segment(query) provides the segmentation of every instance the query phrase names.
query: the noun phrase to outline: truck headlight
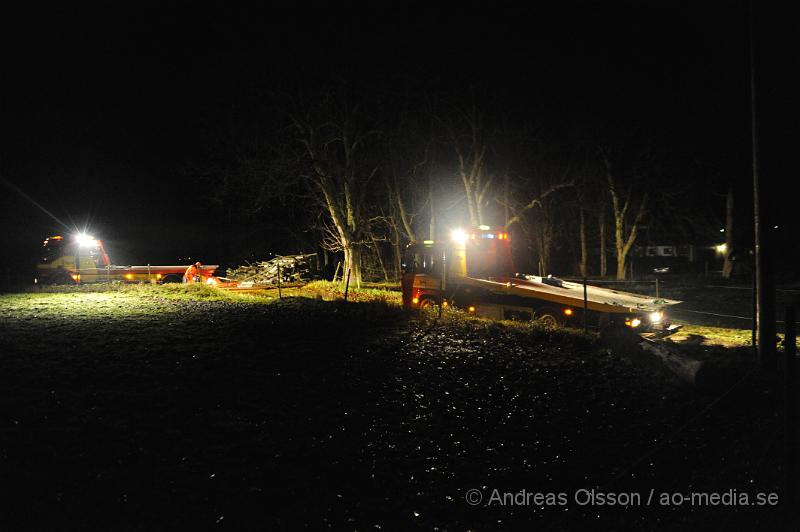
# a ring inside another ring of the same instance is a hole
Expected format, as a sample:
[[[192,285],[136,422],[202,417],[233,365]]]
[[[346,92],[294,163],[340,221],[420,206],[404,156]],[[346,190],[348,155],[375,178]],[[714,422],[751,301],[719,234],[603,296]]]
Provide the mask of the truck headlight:
[[[651,323],[656,323],[660,322],[663,318],[663,312],[659,311],[655,311],[657,312],[652,312],[649,316]]]

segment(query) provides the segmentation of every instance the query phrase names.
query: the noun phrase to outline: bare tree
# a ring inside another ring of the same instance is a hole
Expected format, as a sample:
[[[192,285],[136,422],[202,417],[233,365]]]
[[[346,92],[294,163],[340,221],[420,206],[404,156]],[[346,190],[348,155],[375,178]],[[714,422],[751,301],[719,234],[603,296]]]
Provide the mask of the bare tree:
[[[616,250],[616,259],[617,265],[616,278],[623,281],[626,277],[627,257],[637,238],[638,229],[646,214],[646,209],[648,198],[648,193],[644,192],[639,203],[639,207],[631,222],[627,221],[632,201],[633,191],[631,186],[628,191],[623,202],[622,197],[623,192],[620,188],[613,171],[611,163],[605,151],[600,151],[605,165],[609,193],[612,205],[612,213],[614,217],[614,238]]]
[[[470,222],[474,226],[483,225],[485,222],[483,209],[488,197],[487,195],[493,181],[487,170],[487,157],[488,145],[483,117],[473,100],[473,104],[466,110],[460,109],[456,110],[457,119],[450,123],[440,120],[444,125],[449,137],[449,141],[456,155],[458,173],[464,188]]]
[[[521,222],[526,212],[537,207],[542,208],[544,200],[549,196],[559,190],[574,186],[574,182],[570,181],[563,182],[552,185],[532,199],[526,204],[520,208],[515,208],[509,204],[508,206],[515,214],[505,223],[505,228],[509,229],[513,224]]]
[[[380,167],[370,159],[366,140],[375,132],[366,128],[363,110],[357,105],[351,105],[346,95],[327,92],[306,113],[292,116],[292,124],[310,171],[302,174],[316,192],[315,198],[329,219],[329,223],[325,224],[324,246],[330,251],[342,251],[344,255],[344,272],[350,271],[352,281],[359,287],[362,281],[362,259],[363,247],[375,244],[370,229],[368,197],[371,182],[378,173]]]

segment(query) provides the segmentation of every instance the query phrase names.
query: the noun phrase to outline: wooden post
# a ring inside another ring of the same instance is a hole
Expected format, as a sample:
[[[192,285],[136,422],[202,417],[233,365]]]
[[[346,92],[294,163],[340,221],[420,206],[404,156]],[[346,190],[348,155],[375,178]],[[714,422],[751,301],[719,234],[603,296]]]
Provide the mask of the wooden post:
[[[751,345],[757,355],[757,338],[758,322],[757,318],[758,312],[758,294],[755,269],[752,278],[752,329]]]
[[[796,321],[795,308],[791,306],[786,309],[785,322],[784,351],[785,358],[784,371],[784,392],[785,408],[784,412],[785,434],[785,461],[784,466],[786,495],[784,503],[792,512],[796,512],[797,481],[796,477],[797,469],[797,388],[796,335]]]
[[[148,276],[148,283],[152,283],[151,276],[151,272],[150,265],[148,262],[147,266]]]
[[[583,329],[585,334],[588,331],[587,326],[588,303],[587,290],[587,280],[585,276],[583,279]]]
[[[342,261],[338,261],[332,281],[333,282],[335,283],[337,279],[340,267],[342,263],[340,262]]]
[[[350,282],[351,270],[352,269],[348,268],[346,278],[345,290],[344,297],[344,301],[347,302],[348,298],[349,284]]]

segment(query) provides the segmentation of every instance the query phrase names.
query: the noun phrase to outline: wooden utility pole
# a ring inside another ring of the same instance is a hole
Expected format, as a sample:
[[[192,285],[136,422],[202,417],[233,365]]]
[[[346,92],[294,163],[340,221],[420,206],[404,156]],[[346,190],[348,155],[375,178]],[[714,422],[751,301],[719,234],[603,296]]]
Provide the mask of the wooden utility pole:
[[[762,370],[775,370],[777,366],[777,357],[775,341],[775,294],[770,255],[771,250],[764,229],[766,225],[762,217],[763,198],[761,186],[759,133],[756,64],[756,22],[755,3],[751,0],[750,5],[750,78],[751,100],[751,129],[754,224],[754,248],[756,304],[757,346],[758,357]]]

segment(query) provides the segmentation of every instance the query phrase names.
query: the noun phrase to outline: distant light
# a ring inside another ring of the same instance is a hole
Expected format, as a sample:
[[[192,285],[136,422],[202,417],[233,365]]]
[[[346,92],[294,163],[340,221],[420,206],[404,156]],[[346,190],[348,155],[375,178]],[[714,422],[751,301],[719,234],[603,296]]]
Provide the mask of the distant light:
[[[481,230],[490,230],[490,226],[486,225],[479,225],[478,229],[479,228]]]
[[[720,233],[724,233],[725,231],[725,229],[723,228],[719,230]]]
[[[725,254],[727,251],[727,246],[726,242],[721,244],[717,245],[714,247],[715,251],[719,254]]]
[[[469,306],[468,311],[470,313],[475,313],[476,309],[474,306]]]
[[[434,240],[425,240],[422,242],[426,245],[430,245],[434,244]]]
[[[777,229],[780,227],[777,225],[776,225],[772,228]]]
[[[464,244],[467,239],[467,235],[464,230],[460,229],[456,229],[451,232],[451,238],[454,242]]]

